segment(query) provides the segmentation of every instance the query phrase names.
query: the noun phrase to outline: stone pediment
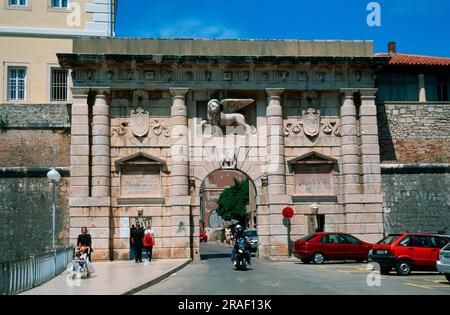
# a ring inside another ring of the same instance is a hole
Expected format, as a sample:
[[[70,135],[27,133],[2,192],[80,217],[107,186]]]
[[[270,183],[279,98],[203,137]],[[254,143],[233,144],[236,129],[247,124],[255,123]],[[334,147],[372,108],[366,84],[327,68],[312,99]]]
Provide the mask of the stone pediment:
[[[126,166],[152,166],[160,168],[161,172],[167,173],[168,171],[167,165],[165,161],[142,152],[140,152],[130,156],[117,160],[115,164],[118,171],[121,167]]]
[[[336,159],[330,157],[313,151],[303,155],[299,157],[289,161],[288,164],[291,172],[292,172],[294,167],[299,165],[308,166],[319,166],[328,165],[331,167],[337,166],[338,162]]]

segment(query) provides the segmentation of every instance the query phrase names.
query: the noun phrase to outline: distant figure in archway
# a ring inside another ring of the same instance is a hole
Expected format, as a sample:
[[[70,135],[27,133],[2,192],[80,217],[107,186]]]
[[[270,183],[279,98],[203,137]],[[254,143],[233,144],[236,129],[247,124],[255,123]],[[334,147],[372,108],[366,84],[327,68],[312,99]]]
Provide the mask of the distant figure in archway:
[[[226,244],[229,245],[231,244],[231,230],[228,226],[225,230],[225,234]]]

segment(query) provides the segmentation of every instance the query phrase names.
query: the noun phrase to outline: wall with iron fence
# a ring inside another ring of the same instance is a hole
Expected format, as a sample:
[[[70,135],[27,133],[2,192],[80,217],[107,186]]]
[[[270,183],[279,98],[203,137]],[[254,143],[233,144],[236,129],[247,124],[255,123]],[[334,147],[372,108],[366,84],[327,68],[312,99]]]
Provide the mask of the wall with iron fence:
[[[0,295],[13,295],[18,294],[35,287],[41,285],[57,276],[65,271],[72,260],[74,256],[74,247],[70,247],[66,249],[57,251],[56,256],[52,253],[31,257],[28,259],[11,262],[0,263]]]

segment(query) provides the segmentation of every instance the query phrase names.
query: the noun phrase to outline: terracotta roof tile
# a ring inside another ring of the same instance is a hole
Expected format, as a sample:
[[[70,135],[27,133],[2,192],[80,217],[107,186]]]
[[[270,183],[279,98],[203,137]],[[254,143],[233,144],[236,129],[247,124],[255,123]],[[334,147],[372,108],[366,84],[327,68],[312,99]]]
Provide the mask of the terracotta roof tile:
[[[442,57],[425,56],[405,54],[392,55],[390,61],[389,65],[401,65],[422,66],[450,66],[450,58]],[[381,57],[390,57],[390,55],[385,53],[377,54],[375,55]]]

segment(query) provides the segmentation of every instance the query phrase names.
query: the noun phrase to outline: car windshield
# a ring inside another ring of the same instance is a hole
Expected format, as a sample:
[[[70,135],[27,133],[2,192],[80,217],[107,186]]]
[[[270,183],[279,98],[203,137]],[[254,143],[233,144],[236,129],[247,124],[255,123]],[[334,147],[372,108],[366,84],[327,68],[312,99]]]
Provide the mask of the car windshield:
[[[383,245],[391,245],[402,235],[390,235],[388,236],[379,242],[378,244]]]
[[[245,233],[245,237],[246,236],[250,238],[253,237],[257,237],[257,231],[246,231]]]
[[[309,235],[308,235],[300,239],[300,241],[308,242],[309,241],[315,237],[317,235],[315,234],[311,234]]]

